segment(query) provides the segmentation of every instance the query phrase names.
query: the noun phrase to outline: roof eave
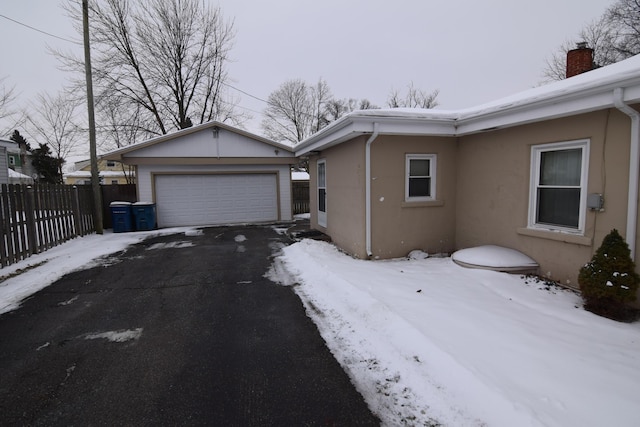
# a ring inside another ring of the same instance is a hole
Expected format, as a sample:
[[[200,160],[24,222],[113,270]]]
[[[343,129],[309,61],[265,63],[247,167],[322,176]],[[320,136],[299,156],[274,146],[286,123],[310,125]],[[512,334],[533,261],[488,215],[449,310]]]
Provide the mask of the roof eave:
[[[303,156],[315,151],[321,151],[359,136],[373,133],[373,124],[378,123],[378,134],[383,135],[388,134],[409,136],[413,135],[452,136],[456,133],[455,119],[444,119],[440,118],[427,120],[423,117],[380,116],[370,115],[363,116],[355,115],[349,115],[344,117],[338,125],[326,130],[323,130],[304,141],[296,148],[295,156]]]
[[[615,81],[599,86],[595,86],[579,91],[559,94],[542,99],[525,103],[519,106],[506,106],[502,109],[497,109],[491,112],[480,112],[468,117],[461,117],[458,122],[457,136],[462,136],[492,130],[576,115],[614,107],[613,92],[614,88],[624,88],[624,101],[631,104],[640,102],[640,79],[635,78],[628,81]]]
[[[188,128],[179,130],[175,132],[155,137],[142,142],[108,152],[100,156],[101,159],[109,160],[122,161],[122,155],[163,142],[178,138],[210,128],[217,127],[255,140],[272,146],[290,153],[294,151],[292,147],[279,143],[237,128],[228,125],[217,121],[212,121]]]

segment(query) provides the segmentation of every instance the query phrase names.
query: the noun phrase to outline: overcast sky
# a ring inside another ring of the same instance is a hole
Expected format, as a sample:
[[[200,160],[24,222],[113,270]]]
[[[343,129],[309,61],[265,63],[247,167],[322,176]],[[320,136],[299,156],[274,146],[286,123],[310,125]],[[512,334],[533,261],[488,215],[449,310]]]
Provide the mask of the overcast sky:
[[[403,90],[412,81],[416,87],[429,91],[439,89],[439,109],[454,109],[474,106],[528,89],[541,83],[545,59],[566,40],[574,39],[583,26],[602,15],[613,0],[538,0],[534,2],[518,0],[322,0],[211,0],[211,4],[220,6],[226,18],[234,20],[236,33],[229,73],[234,86],[263,100],[284,81],[298,77],[312,84],[323,77],[337,98],[365,98],[382,107],[391,89]],[[42,91],[56,92],[65,81],[65,74],[58,70],[55,58],[48,54],[46,46],[82,52],[81,46],[43,34],[0,17],[0,77],[5,77],[4,86],[14,86],[20,95],[20,104],[26,104]],[[0,14],[49,33],[65,38],[80,40],[57,0],[1,0]],[[249,109],[254,118],[246,127],[257,134],[264,103],[241,93],[237,93],[242,107]]]

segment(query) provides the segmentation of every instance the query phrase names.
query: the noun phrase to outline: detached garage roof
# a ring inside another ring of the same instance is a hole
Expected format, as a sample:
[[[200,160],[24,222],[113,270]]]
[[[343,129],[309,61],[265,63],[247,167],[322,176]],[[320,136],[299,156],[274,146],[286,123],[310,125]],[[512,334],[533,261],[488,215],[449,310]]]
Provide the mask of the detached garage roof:
[[[185,129],[169,134],[163,135],[109,152],[101,156],[102,159],[119,161],[125,164],[249,164],[258,162],[272,164],[284,164],[295,163],[293,149],[290,147],[217,121],[213,121]]]

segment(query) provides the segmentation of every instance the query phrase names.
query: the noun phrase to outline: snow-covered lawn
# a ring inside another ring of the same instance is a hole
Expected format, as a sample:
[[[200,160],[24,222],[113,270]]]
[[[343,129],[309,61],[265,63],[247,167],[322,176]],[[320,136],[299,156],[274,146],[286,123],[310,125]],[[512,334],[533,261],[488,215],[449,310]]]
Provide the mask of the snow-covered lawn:
[[[447,258],[377,261],[355,260],[339,252],[328,243],[304,240],[283,249],[269,274],[270,278],[292,287],[300,296],[328,345],[372,408],[386,425],[509,426],[638,426],[640,422],[640,322],[624,324],[601,318],[583,310],[579,296],[519,276],[460,267]],[[79,238],[17,264],[0,270],[0,314],[17,308],[21,301],[71,271],[109,262],[103,256],[125,249],[129,245],[158,234],[199,233],[196,229],[178,228],[158,231],[96,235]]]
[[[284,249],[269,275],[272,279],[294,287],[333,353],[348,373],[375,413],[388,425],[503,426],[640,426],[640,323],[624,324],[601,318],[583,310],[579,295],[516,275],[459,267],[449,258],[378,261],[355,260],[337,251],[332,245],[322,242],[304,240]]]

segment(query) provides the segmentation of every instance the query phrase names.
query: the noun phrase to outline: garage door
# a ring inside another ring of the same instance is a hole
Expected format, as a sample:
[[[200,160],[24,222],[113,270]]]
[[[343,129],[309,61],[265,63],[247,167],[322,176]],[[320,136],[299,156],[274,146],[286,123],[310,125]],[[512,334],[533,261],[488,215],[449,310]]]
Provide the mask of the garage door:
[[[158,223],[159,227],[221,224],[234,223],[273,221],[278,220],[277,197],[277,174],[238,174],[208,175],[201,175],[159,175],[155,177],[155,188]]]

